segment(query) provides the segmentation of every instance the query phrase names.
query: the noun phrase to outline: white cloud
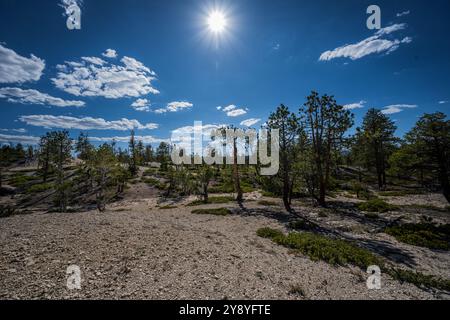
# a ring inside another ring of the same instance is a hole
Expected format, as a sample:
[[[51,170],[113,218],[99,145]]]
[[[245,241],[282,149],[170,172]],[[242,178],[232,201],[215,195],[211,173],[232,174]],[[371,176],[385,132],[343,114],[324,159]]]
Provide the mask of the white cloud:
[[[241,122],[240,125],[250,127],[261,121],[261,119],[251,118],[252,119],[248,119]]]
[[[238,108],[236,105],[232,104],[222,108],[218,108],[216,109],[221,110],[227,114],[227,116],[231,117],[235,117],[243,115],[247,113],[248,109],[249,108]]]
[[[389,115],[399,113],[403,111],[405,109],[413,109],[419,107],[416,105],[402,104],[398,104],[396,105],[390,105],[383,108],[382,113],[386,115]]]
[[[93,142],[112,142],[114,141],[120,143],[128,143],[130,139],[130,136],[115,136],[111,137],[89,137],[89,140]],[[145,136],[141,136],[137,135],[134,140],[141,141],[145,144],[150,144],[154,143],[167,142],[168,144],[169,140],[167,139],[162,139],[156,138],[152,136],[147,135]]]
[[[238,107],[234,105],[230,105],[224,108],[223,109],[224,112],[228,112],[233,110],[237,108]]]
[[[107,58],[117,58],[118,54],[117,54],[116,50],[112,49],[108,49],[101,55]]]
[[[449,103],[449,101],[443,100],[441,101],[437,102],[440,104],[445,104]]]
[[[366,101],[362,100],[362,101],[350,104],[345,105],[342,107],[346,110],[360,109],[365,107]]]
[[[113,121],[108,121],[102,118],[83,117],[79,118],[68,116],[38,115],[29,115],[25,116],[22,116],[18,119],[28,125],[42,127],[49,129],[57,128],[62,129],[98,130],[112,130],[125,131],[135,129],[155,129],[159,127],[159,125],[154,123],[142,124],[137,120],[131,120],[124,118]]]
[[[63,100],[63,99],[51,96],[45,93],[42,93],[36,90],[6,87],[4,88],[0,88],[0,98],[5,98],[9,102],[16,103],[34,105],[32,104],[41,105],[47,105],[59,107],[82,107],[86,104],[82,101]]]
[[[0,131],[5,132],[10,132],[25,133],[27,132],[27,130],[23,128],[18,128],[20,129],[0,129]]]
[[[31,54],[30,59],[19,55],[14,51],[5,47],[0,43],[0,83],[21,83],[29,81],[35,81],[39,80],[45,67],[45,61]]]
[[[95,65],[102,66],[107,63],[103,59],[96,57],[82,57],[81,59],[87,62]]]
[[[184,109],[188,109],[193,107],[193,104],[189,102],[185,101],[176,101],[166,104],[168,105],[164,108],[158,109],[153,112],[160,114],[170,112],[177,112]]]
[[[243,115],[247,113],[247,111],[243,109],[235,109],[233,110],[232,110],[228,112],[227,111],[227,116],[230,117],[237,117]]]
[[[11,135],[0,134],[0,142],[3,143],[18,143],[34,145],[39,143],[40,139],[39,137],[31,136]]]
[[[131,104],[131,105],[136,111],[149,112],[150,110],[149,105],[150,107],[150,101],[146,99],[137,99],[136,101]]]
[[[396,14],[396,17],[401,17],[407,15],[411,14],[410,13],[410,11],[408,10],[406,11],[404,11]]]
[[[401,44],[406,44],[412,42],[412,38],[406,37],[401,40],[397,39],[389,40],[391,39],[381,39],[381,37],[406,28],[407,24],[401,23],[403,24],[395,24],[378,30],[374,35],[363,40],[358,43],[341,46],[333,50],[326,51],[322,53],[319,59],[321,61],[329,61],[338,58],[349,58],[352,60],[356,60],[372,54],[380,53],[384,53],[388,54],[398,49]]]
[[[217,110],[221,110],[222,108],[223,107],[220,106],[216,107]]]
[[[83,57],[81,61],[70,61],[56,67],[59,71],[56,77],[51,79],[56,87],[68,93],[78,96],[99,96],[111,99],[127,97],[138,97],[149,94],[159,94],[158,90],[154,88],[152,81],[156,80],[156,73],[151,70],[140,62],[133,58],[127,57],[123,57],[120,61],[122,65],[112,64],[95,57]]]

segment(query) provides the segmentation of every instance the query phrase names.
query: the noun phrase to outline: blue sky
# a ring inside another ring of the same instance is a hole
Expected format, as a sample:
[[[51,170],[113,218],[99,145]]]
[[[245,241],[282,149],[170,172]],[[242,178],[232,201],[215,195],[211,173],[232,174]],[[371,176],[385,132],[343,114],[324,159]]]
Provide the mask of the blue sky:
[[[68,30],[62,1],[0,0],[0,142],[18,142],[31,143],[48,130],[68,128],[74,138],[82,130],[88,132],[95,142],[107,141],[113,137],[126,142],[131,128],[146,142],[156,143],[170,137],[172,131],[188,132],[194,121],[203,121],[204,125],[230,124],[260,126],[281,102],[296,111],[311,90],[334,95],[339,103],[353,109],[357,125],[369,107],[381,108],[397,123],[399,136],[407,131],[422,113],[440,111],[448,114],[450,109],[450,36],[450,4],[447,0],[421,1],[376,1],[381,9],[382,31],[368,30],[366,8],[376,2],[356,0],[337,1],[261,0],[211,1],[173,0],[152,1],[84,0],[81,4],[81,30]],[[206,22],[212,11],[219,11],[226,18],[226,29],[220,33],[213,33]]]

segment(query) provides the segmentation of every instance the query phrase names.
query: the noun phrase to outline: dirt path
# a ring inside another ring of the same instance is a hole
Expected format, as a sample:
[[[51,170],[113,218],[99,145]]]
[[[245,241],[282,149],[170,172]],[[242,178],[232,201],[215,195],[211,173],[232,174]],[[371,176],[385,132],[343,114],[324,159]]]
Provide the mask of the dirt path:
[[[444,297],[383,277],[381,290],[368,290],[366,286],[366,273],[354,268],[334,267],[322,262],[314,262],[306,257],[290,255],[288,250],[256,236],[256,229],[267,226],[282,228],[281,223],[271,217],[234,215],[225,217],[194,215],[184,206],[168,210],[157,209],[155,197],[138,201],[130,200],[121,203],[103,213],[94,212],[57,214],[36,214],[10,217],[0,220],[0,297],[9,299],[24,298],[51,299],[72,298],[119,299],[344,299],[431,299]],[[66,288],[66,267],[77,264],[82,270],[82,289],[71,291]],[[290,292],[294,285],[298,289],[296,294]]]

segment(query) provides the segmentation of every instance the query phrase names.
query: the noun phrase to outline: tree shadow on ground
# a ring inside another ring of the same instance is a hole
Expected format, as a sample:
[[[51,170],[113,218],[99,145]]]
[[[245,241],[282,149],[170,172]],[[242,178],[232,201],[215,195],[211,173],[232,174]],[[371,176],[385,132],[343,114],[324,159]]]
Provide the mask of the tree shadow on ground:
[[[319,221],[314,221],[315,227],[309,231],[321,234],[327,236],[348,241],[358,246],[366,249],[383,257],[391,262],[404,265],[409,267],[413,267],[417,265],[412,254],[406,250],[400,249],[388,241],[354,237],[333,229],[328,226],[322,226]],[[289,213],[281,209],[263,208],[248,208],[243,205],[245,204],[239,204],[240,209],[234,210],[234,214],[245,216],[262,216],[279,222],[287,227],[290,222],[298,220],[307,216],[301,212]],[[372,221],[368,222],[369,219],[360,216],[355,212],[341,212],[347,214],[352,218],[363,224],[369,224],[375,227],[388,224],[388,220],[384,219],[380,219],[379,221]]]

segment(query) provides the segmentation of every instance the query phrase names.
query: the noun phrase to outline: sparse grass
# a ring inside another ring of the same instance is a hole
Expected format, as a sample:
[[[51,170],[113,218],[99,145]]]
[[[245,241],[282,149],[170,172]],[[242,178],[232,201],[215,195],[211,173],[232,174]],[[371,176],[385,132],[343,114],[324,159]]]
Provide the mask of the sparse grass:
[[[358,204],[358,209],[362,211],[369,212],[374,212],[383,213],[391,211],[398,209],[398,207],[390,204],[380,199],[374,199]]]
[[[265,238],[269,238],[276,243],[291,249],[295,252],[304,254],[314,261],[321,260],[333,265],[339,265],[344,266],[351,264],[364,269],[371,265],[376,265],[383,266],[384,264],[382,260],[371,252],[366,249],[361,248],[343,240],[337,240],[308,232],[292,232],[285,236],[281,231],[268,228],[264,228],[257,231],[258,235]]]
[[[417,272],[407,270],[399,269],[388,269],[388,274],[395,279],[401,282],[407,282],[415,285],[420,288],[437,288],[435,289],[450,291],[450,280],[437,277],[431,275],[427,275]]]
[[[290,229],[297,230],[307,230],[305,231],[313,230],[314,228],[314,226],[308,222],[303,220],[296,220],[298,221],[293,221],[288,224],[288,226]]]
[[[29,188],[28,188],[26,192],[30,194],[44,192],[49,190],[53,188],[54,186],[53,184],[49,183],[44,183],[42,184],[38,184],[34,185]]]
[[[431,205],[421,204],[412,204],[408,205],[402,206],[407,209],[409,208],[412,209],[421,209],[434,211],[443,212],[450,212],[450,206],[447,206],[444,208],[439,207]]]
[[[450,250],[450,226],[449,224],[438,226],[428,223],[420,223],[418,224],[405,224],[401,226],[397,226],[386,228],[384,232],[394,237],[398,240],[398,241],[412,245],[429,248],[429,249],[446,250]]]
[[[275,241],[274,239],[280,237],[280,238],[284,237],[284,235],[281,231],[266,227],[265,228],[261,228],[257,230],[257,235],[260,237],[274,240]]]
[[[379,215],[378,214],[373,212],[368,212],[370,213],[366,213],[365,216],[368,219],[378,219],[379,217]]]
[[[161,210],[166,210],[179,208],[177,206],[169,205],[165,205],[167,206],[162,206],[158,208]]]
[[[424,194],[424,191],[418,190],[393,190],[391,191],[382,191],[378,192],[379,197],[380,196],[389,197],[395,197],[413,195]]]
[[[261,200],[257,202],[259,203],[257,204],[264,206],[276,206],[279,204],[274,201],[262,200]]]
[[[319,217],[324,218],[328,217],[328,213],[327,211],[322,209],[322,210],[319,211],[318,216]]]
[[[165,183],[153,177],[142,177],[141,180],[142,182],[154,187],[160,190],[165,190],[166,188],[167,187]]]
[[[196,214],[208,215],[225,216],[232,214],[232,213],[229,209],[225,208],[217,208],[215,209],[198,209],[191,211],[191,213]]]
[[[291,284],[289,288],[288,294],[293,295],[302,296],[300,297],[305,297],[306,295],[304,289],[298,284]]]
[[[216,197],[209,197],[207,202],[206,202],[202,200],[196,200],[191,202],[186,206],[197,206],[207,204],[222,204],[231,202],[236,200],[232,197],[228,196],[218,196]]]
[[[0,205],[0,218],[4,218],[12,216],[16,214],[16,209],[14,207],[10,206],[8,206]]]
[[[279,198],[279,196],[272,192],[268,191],[263,190],[265,191],[262,191],[262,195],[265,197],[278,198]]]
[[[12,186],[17,187],[22,187],[26,184],[31,181],[36,180],[36,177],[24,175],[23,173],[15,173],[9,180],[9,182]]]

